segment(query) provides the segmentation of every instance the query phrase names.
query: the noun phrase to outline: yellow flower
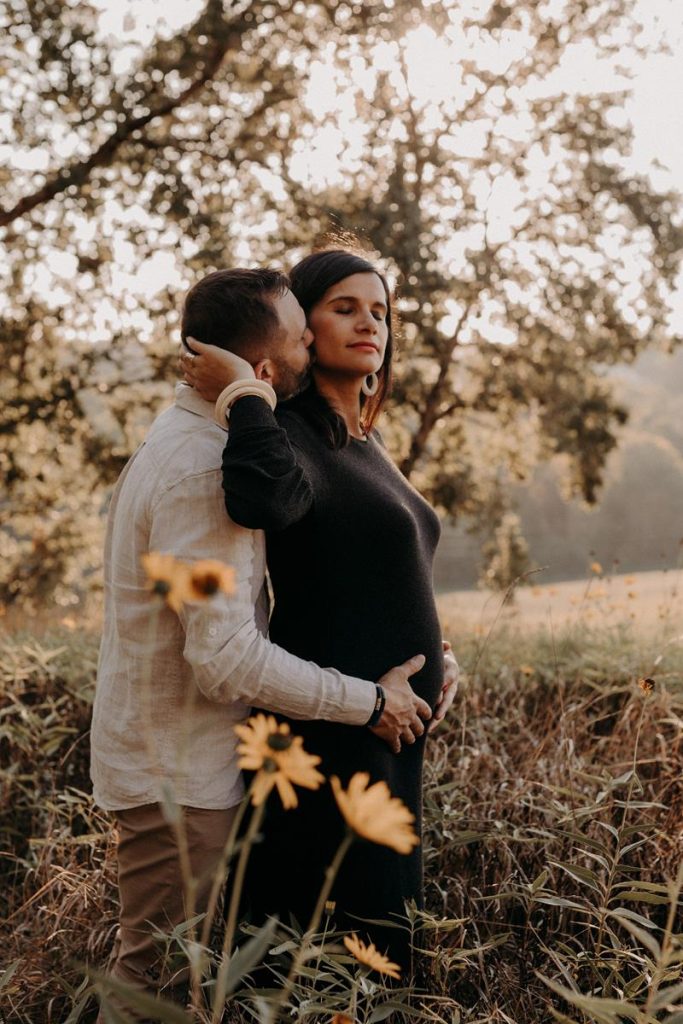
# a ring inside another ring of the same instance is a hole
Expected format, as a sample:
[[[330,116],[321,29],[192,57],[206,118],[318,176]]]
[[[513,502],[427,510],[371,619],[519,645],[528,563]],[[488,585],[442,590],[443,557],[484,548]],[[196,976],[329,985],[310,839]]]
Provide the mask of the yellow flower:
[[[603,568],[601,564],[597,561],[593,561],[590,566],[592,572],[597,575],[601,575],[603,572]]]
[[[221,562],[217,560],[206,559],[197,562],[189,567],[189,582],[191,599],[195,601],[202,601],[214,596],[219,590],[229,595],[234,593],[236,588],[235,581],[235,570]]]
[[[357,772],[351,779],[347,791],[343,791],[339,778],[331,777],[331,783],[337,803],[349,827],[360,836],[376,843],[389,846],[399,853],[408,854],[413,846],[421,842],[411,827],[415,817],[399,798],[393,798],[386,783],[381,781],[369,786],[369,773]]]
[[[235,732],[242,741],[237,748],[240,769],[257,771],[252,787],[252,803],[257,806],[263,803],[272,789],[276,787],[286,809],[297,807],[298,802],[292,783],[313,790],[318,789],[325,777],[314,768],[322,759],[304,752],[302,737],[292,737],[287,723],[278,724],[273,716],[258,714],[245,723],[234,726]]]
[[[330,1024],[354,1024],[353,1019],[342,1013],[337,1013],[331,1019]]]
[[[190,598],[188,566],[171,555],[151,552],[142,556],[141,561],[149,582],[149,586],[153,593],[162,598],[168,606],[178,613],[183,603]]]
[[[651,694],[654,690],[655,686],[655,680],[649,677],[644,678],[639,678],[637,682],[640,689],[647,695]]]
[[[530,677],[534,674],[534,668],[528,664],[520,665],[520,669],[521,673],[525,676]]]
[[[351,936],[345,936],[343,941],[346,947],[359,962],[380,973],[385,974],[397,980],[401,978],[399,965],[390,961],[387,956],[380,953],[372,943],[366,946],[355,934]]]

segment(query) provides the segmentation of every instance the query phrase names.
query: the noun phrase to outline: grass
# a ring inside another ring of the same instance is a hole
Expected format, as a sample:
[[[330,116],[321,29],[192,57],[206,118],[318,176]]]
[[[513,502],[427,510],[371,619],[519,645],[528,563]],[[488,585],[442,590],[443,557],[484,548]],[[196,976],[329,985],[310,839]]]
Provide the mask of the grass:
[[[526,633],[499,622],[489,634],[460,636],[454,622],[445,625],[464,669],[463,692],[431,744],[425,784],[428,997],[413,996],[402,1010],[379,1009],[387,994],[366,980],[356,1003],[357,1020],[422,1019],[447,1022],[541,1024],[555,1020],[681,1024],[683,1012],[675,986],[681,979],[680,892],[673,883],[683,857],[683,644],[670,629],[639,636],[633,626],[570,624],[559,630]],[[4,977],[0,968],[0,1003],[5,1020],[20,1024],[93,1020],[96,1010],[79,964],[103,965],[115,929],[114,840],[109,819],[94,808],[87,793],[88,730],[98,637],[64,630],[40,636],[14,633],[0,641],[0,848],[0,881]],[[335,985],[322,992],[304,974],[291,997],[297,1020],[331,1020]],[[323,956],[324,976],[344,979],[344,957]],[[637,683],[654,677],[654,692],[646,693]],[[252,1020],[247,1005],[232,1016]]]

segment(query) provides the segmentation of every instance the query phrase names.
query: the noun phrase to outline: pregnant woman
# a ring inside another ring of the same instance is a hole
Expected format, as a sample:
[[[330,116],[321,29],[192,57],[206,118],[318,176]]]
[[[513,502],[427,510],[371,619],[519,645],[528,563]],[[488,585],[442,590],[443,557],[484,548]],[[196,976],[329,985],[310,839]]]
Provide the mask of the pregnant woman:
[[[305,312],[314,335],[315,359],[309,388],[273,412],[259,396],[242,397],[232,405],[223,465],[227,512],[238,524],[266,530],[268,563],[275,599],[269,637],[299,656],[365,678],[379,678],[387,668],[421,652],[426,664],[410,683],[435,711],[432,726],[441,720],[454,696],[453,656],[446,654],[447,679],[444,683],[444,654],[432,587],[432,561],[439,534],[437,515],[392,463],[374,426],[390,387],[393,348],[391,298],[387,282],[370,261],[348,250],[333,249],[312,253],[292,270],[291,288]],[[306,927],[327,868],[343,836],[344,825],[329,786],[316,792],[299,792],[300,807],[285,813],[274,799],[265,816],[264,841],[253,850],[246,889],[255,922],[275,912],[287,923],[291,914]],[[404,856],[385,846],[357,842],[352,846],[333,887],[336,925],[369,932],[372,940],[405,968],[410,968],[410,935],[403,902],[409,899],[423,906],[421,846]],[[426,736],[407,736],[396,754],[368,729],[322,722],[295,722],[291,729],[304,737],[305,750],[320,755],[325,776],[337,775],[345,788],[354,772],[367,771],[372,782],[382,779],[415,815],[415,830],[421,835],[423,762]],[[255,376],[253,369],[218,350],[192,343],[198,355],[182,364],[192,368],[188,378],[209,398],[237,377]],[[358,918],[389,921],[388,925],[364,925]]]

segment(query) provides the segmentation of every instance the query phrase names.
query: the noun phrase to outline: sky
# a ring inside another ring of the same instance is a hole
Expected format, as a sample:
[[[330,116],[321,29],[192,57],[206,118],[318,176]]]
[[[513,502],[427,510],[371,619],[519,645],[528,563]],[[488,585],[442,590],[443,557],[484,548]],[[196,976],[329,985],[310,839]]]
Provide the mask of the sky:
[[[675,187],[683,181],[683,6],[683,0],[637,0],[636,16],[644,24],[644,38],[652,44],[664,39],[672,52],[651,57],[635,66],[632,84],[633,96],[629,103],[627,113],[633,124],[635,137],[634,154],[639,165],[646,166],[656,161],[666,168],[657,182]],[[133,59],[137,51],[135,43],[145,43],[152,39],[161,17],[172,31],[191,21],[201,6],[202,0],[90,0],[101,12],[101,32],[131,43],[131,48],[120,55],[120,69],[124,70],[127,59]],[[440,73],[444,65],[433,62],[433,44],[426,38],[421,49],[419,37],[412,49],[414,82],[428,85],[433,78],[430,69],[437,65]],[[578,82],[589,87],[605,88],[605,70],[586,59],[577,66],[573,66],[566,73],[575,76],[578,69]]]
[[[635,172],[649,172],[656,189],[681,189],[683,181],[683,9],[683,0],[636,0],[637,17],[643,24],[642,41],[653,47],[665,40],[670,52],[653,55],[632,65],[631,83],[594,59],[587,48],[571,54],[553,84],[588,92],[629,86],[633,93],[623,113],[634,129],[632,167]],[[170,34],[193,20],[204,0],[90,0],[100,12],[100,33],[117,44],[116,70],[124,74],[139,56],[140,46],[150,42],[162,23],[162,33]],[[339,100],[323,58],[311,67],[310,105],[321,113],[337,111],[329,120],[326,137],[316,139],[316,145],[300,158],[301,166],[295,169],[302,180],[333,179],[339,168],[334,164],[340,153],[367,144],[361,137],[354,138],[354,109],[339,110]],[[411,92],[426,102],[441,98],[461,75],[455,49],[425,26],[409,34],[408,59]],[[115,291],[134,293],[147,300],[163,287],[183,287],[183,278],[173,256],[160,252],[140,266],[133,251],[116,251]],[[75,257],[65,252],[54,252],[35,272],[37,286],[58,298],[53,275],[70,277]],[[503,190],[489,196],[491,224],[499,219],[499,230],[504,234],[515,203]],[[21,156],[24,161],[37,161],[34,169],[47,170],[39,161],[53,163],[55,156],[68,159],[70,139],[57,140],[52,155],[44,149]],[[96,333],[106,339],[114,325],[115,305],[104,303],[97,313]],[[683,332],[683,274],[674,305],[673,327]],[[458,0],[458,8],[486,6],[487,0]],[[246,240],[246,251],[238,257],[250,259]],[[385,58],[389,67],[392,55],[388,51]],[[543,0],[550,5],[560,0]],[[378,52],[376,62],[384,59]]]

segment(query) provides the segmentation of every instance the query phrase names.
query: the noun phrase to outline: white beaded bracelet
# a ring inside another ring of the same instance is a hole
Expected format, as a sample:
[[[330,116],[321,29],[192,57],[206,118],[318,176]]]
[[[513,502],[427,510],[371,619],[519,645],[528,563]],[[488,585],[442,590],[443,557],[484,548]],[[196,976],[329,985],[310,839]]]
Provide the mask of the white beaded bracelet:
[[[238,380],[229,385],[222,391],[217,400],[215,406],[214,418],[219,426],[224,427],[229,418],[230,407],[239,397],[252,396],[260,397],[268,403],[270,408],[274,410],[277,404],[277,396],[270,384],[263,380],[254,378]]]

